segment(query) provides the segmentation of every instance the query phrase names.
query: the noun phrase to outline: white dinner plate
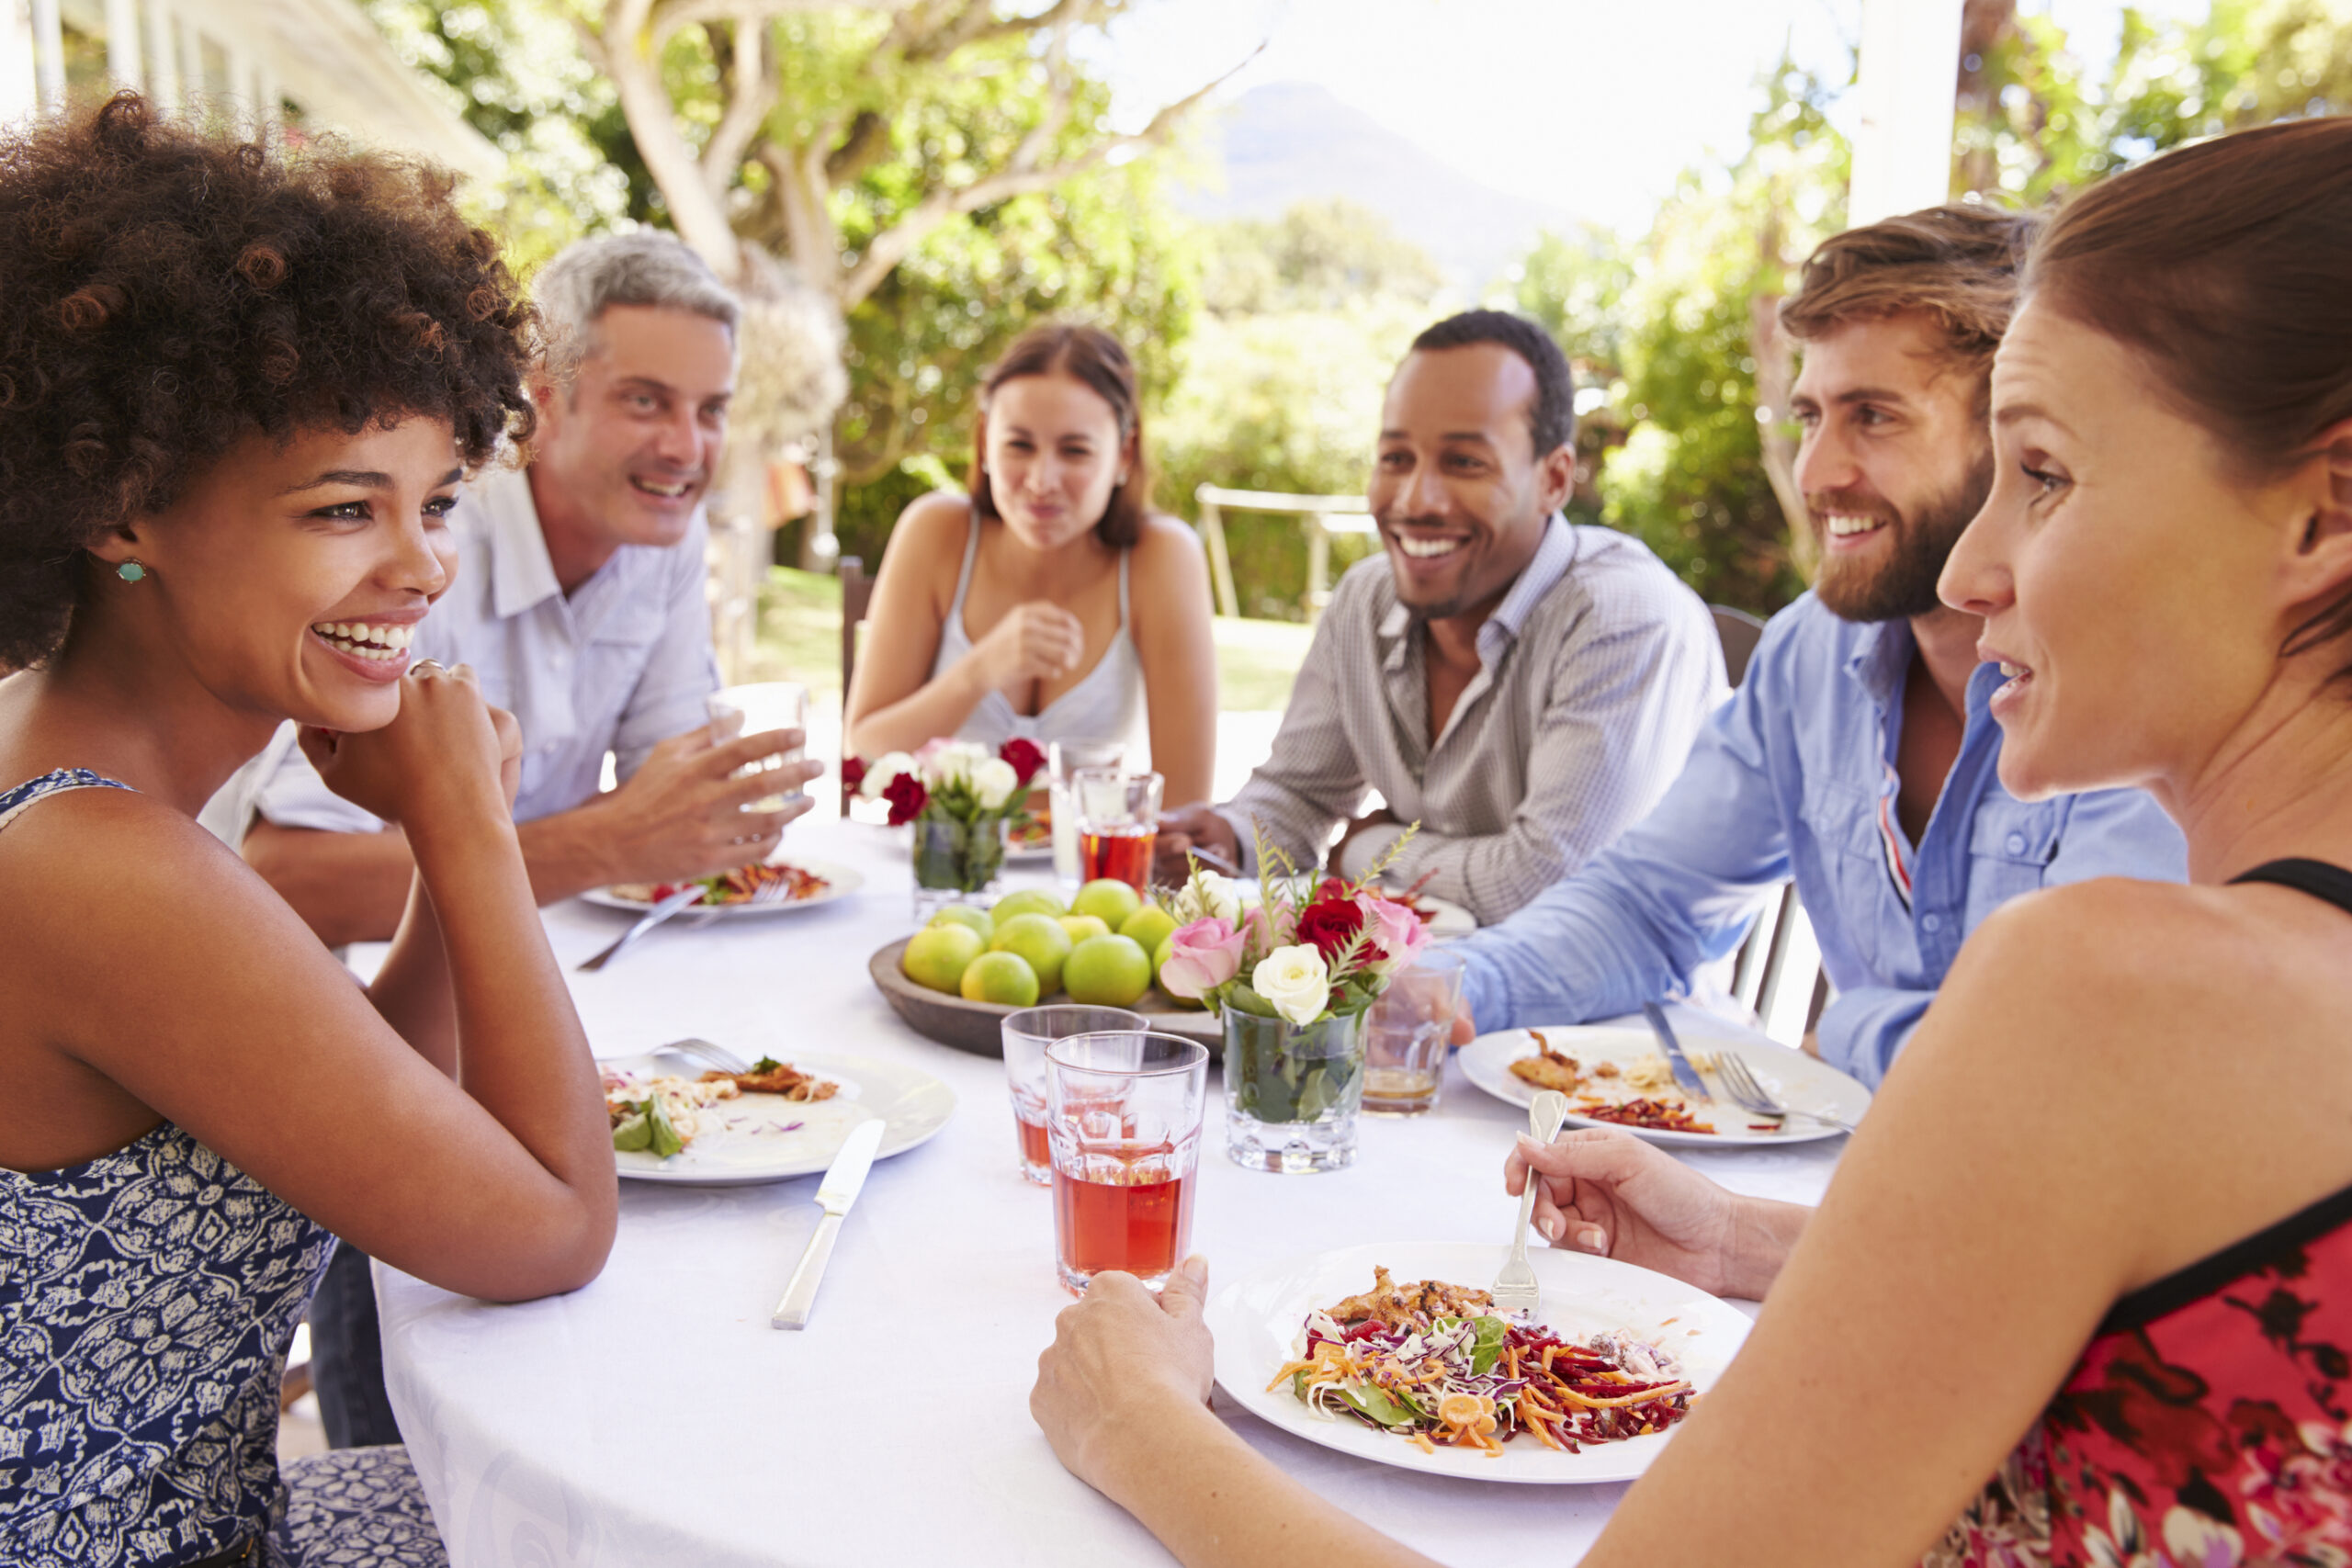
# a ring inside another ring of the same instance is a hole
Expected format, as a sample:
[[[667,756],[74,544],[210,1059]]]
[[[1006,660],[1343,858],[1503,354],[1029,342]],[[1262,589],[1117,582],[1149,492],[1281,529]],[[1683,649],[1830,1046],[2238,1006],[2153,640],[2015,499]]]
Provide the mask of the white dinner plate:
[[[1278,1427],[1336,1450],[1385,1464],[1461,1479],[1526,1483],[1587,1483],[1626,1481],[1642,1474],[1672,1435],[1671,1430],[1562,1453],[1525,1437],[1510,1442],[1499,1458],[1448,1447],[1427,1453],[1402,1437],[1309,1409],[1283,1384],[1267,1389],[1283,1365],[1295,1358],[1306,1313],[1373,1288],[1375,1265],[1385,1266],[1399,1282],[1431,1279],[1485,1289],[1509,1256],[1500,1245],[1427,1243],[1356,1247],[1291,1259],[1216,1292],[1204,1315],[1214,1336],[1216,1381],[1245,1408]],[[1541,1248],[1529,1255],[1544,1294],[1539,1322],[1565,1338],[1622,1329],[1668,1350],[1701,1393],[1713,1386],[1749,1331],[1746,1315],[1713,1296],[1662,1274],[1589,1255]]]
[[[829,886],[808,897],[761,903],[747,902],[707,906],[698,903],[680,912],[680,917],[709,917],[729,918],[760,916],[815,908],[849,896],[862,887],[865,877],[856,868],[797,854],[779,857],[772,863],[788,863],[826,879]],[[642,914],[652,907],[652,900],[623,893],[620,886],[592,889],[581,895],[583,901],[596,906]]]
[[[886,1158],[915,1147],[936,1134],[955,1110],[956,1099],[944,1083],[918,1070],[868,1058],[795,1055],[786,1058],[795,1067],[842,1086],[835,1097],[802,1103],[775,1096],[745,1095],[700,1111],[705,1126],[687,1149],[663,1159],[645,1150],[616,1153],[619,1176],[645,1181],[703,1185],[734,1185],[769,1182],[825,1171],[851,1130],[878,1114],[887,1124],[876,1157]],[[698,1077],[708,1064],[678,1054],[660,1052],[599,1060],[599,1066],[643,1073]]]
[[[1857,1123],[1870,1106],[1871,1092],[1855,1078],[1811,1056],[1767,1040],[1736,1039],[1684,1030],[1679,1032],[1686,1053],[1697,1058],[1716,1051],[1736,1051],[1770,1096],[1792,1109],[1818,1111]],[[1790,1117],[1779,1131],[1751,1131],[1762,1119],[1749,1115],[1729,1101],[1719,1081],[1702,1070],[1716,1098],[1712,1104],[1693,1104],[1693,1118],[1716,1126],[1714,1134],[1631,1127],[1625,1129],[1655,1143],[1695,1147],[1797,1143],[1840,1135],[1838,1129],[1802,1117]],[[1483,1034],[1459,1051],[1461,1067],[1473,1084],[1493,1096],[1522,1109],[1532,1104],[1536,1088],[1510,1071],[1511,1061],[1541,1054],[1530,1030],[1519,1029]],[[1653,1035],[1645,1028],[1605,1026],[1543,1026],[1541,1032],[1551,1046],[1589,1066],[1597,1062],[1664,1061]],[[1622,1125],[1577,1114],[1572,1109],[1566,1122],[1579,1126]]]

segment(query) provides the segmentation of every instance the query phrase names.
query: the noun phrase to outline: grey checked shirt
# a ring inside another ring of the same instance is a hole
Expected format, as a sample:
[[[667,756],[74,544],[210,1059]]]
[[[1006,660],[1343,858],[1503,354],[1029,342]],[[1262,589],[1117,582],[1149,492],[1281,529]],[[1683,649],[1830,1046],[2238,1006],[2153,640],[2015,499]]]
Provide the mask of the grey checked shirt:
[[[1705,604],[1638,540],[1607,528],[1572,525],[1555,514],[1534,558],[1477,634],[1481,669],[1458,700],[1442,734],[1430,737],[1423,627],[1397,600],[1385,557],[1363,561],[1344,576],[1318,626],[1268,760],[1220,813],[1235,827],[1254,875],[1253,819],[1303,867],[1319,863],[1336,826],[1363,810],[1367,790],[1377,790],[1397,820],[1421,824],[1388,874],[1466,907],[1484,924],[1501,919],[1577,867],[1649,810],[1678,774],[1706,716],[1728,694],[1718,637]],[[1358,875],[1403,829],[1372,829],[1351,840],[1340,874]]]

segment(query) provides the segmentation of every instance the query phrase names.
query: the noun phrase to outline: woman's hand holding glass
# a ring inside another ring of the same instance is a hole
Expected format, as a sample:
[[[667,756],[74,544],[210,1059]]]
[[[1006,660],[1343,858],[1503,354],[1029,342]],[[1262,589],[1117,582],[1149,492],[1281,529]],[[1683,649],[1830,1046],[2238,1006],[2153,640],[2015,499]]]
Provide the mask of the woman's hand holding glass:
[[[364,734],[303,728],[300,746],[331,790],[377,816],[412,828],[421,820],[436,820],[440,813],[479,810],[481,803],[495,799],[501,816],[510,811],[519,781],[520,731],[512,716],[484,700],[469,667],[448,670],[429,661],[412,669],[401,682],[401,706],[391,724]]]
[[[1214,1346],[1203,1316],[1208,1275],[1204,1258],[1185,1258],[1157,1295],[1130,1275],[1112,1271],[1093,1277],[1083,1298],[1058,1314],[1054,1343],[1042,1355],[1029,1408],[1057,1456],[1073,1475],[1116,1497],[1123,1444],[1146,1456],[1173,1414],[1205,1408],[1214,1386]]]
[[[1084,628],[1076,615],[1046,600],[1032,600],[1014,606],[977,643],[972,655],[985,683],[992,689],[1009,690],[1027,682],[1048,682],[1076,670],[1084,651]]]
[[[1548,1146],[1521,1134],[1505,1167],[1505,1190],[1519,1196],[1532,1170],[1539,1183],[1532,1223],[1555,1247],[1606,1257],[1678,1278],[1714,1294],[1761,1300],[1803,1223],[1804,1209],[1734,1195],[1661,1149],[1619,1129],[1583,1129],[1565,1133]]]

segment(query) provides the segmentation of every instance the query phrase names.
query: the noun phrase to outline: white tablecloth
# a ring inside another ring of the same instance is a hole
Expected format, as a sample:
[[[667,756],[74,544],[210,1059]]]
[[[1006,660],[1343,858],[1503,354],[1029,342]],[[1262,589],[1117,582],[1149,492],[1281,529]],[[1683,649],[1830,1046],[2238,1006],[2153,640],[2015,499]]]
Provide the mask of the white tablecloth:
[[[815,1176],[751,1189],[683,1189],[624,1182],[618,1239],[603,1277],[573,1295],[512,1307],[464,1299],[377,1266],[388,1383],[400,1423],[458,1568],[611,1568],[623,1564],[1086,1563],[1169,1561],[1144,1530],[1059,1466],[1026,1411],[1036,1359],[1067,1298],[1054,1279],[1051,1194],[1021,1179],[1001,1064],[930,1043],[899,1024],[865,973],[868,953],[911,925],[904,833],[824,819],[794,826],[787,848],[861,867],[865,891],[829,908],[655,932],[602,974],[570,977],[594,1049],[615,1055],[698,1034],[742,1053],[865,1055],[923,1068],[954,1089],[959,1110],[933,1143],[877,1165],[842,1235],[808,1328],[777,1332],[768,1317],[817,1219]],[[1295,1254],[1382,1239],[1506,1240],[1516,1212],[1498,1173],[1521,1112],[1482,1095],[1453,1068],[1438,1111],[1412,1120],[1366,1119],[1357,1167],[1318,1178],[1246,1172],[1224,1159],[1215,1075],[1193,1240],[1224,1279]],[[1258,1450],[1341,1506],[1446,1562],[1571,1562],[1588,1547],[1623,1490],[1451,1483],[1345,1458],[1276,1430],[1219,1400],[1227,1418]],[[1691,1162],[1737,1190],[1810,1201],[1822,1192],[1842,1139],[1781,1150],[1697,1154]],[[547,913],[554,950],[568,966],[612,939],[623,916],[570,903]]]

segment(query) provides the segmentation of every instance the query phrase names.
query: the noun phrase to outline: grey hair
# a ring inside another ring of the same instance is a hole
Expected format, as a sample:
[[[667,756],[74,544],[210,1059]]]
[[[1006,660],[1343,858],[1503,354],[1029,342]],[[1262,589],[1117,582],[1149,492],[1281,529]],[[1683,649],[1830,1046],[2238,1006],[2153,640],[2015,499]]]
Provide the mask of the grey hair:
[[[569,387],[583,360],[594,350],[594,325],[607,309],[618,305],[650,306],[685,310],[721,322],[740,349],[741,304],[700,256],[675,237],[650,230],[639,231],[582,240],[565,248],[540,271],[532,288],[547,337],[547,373],[555,385]]]

